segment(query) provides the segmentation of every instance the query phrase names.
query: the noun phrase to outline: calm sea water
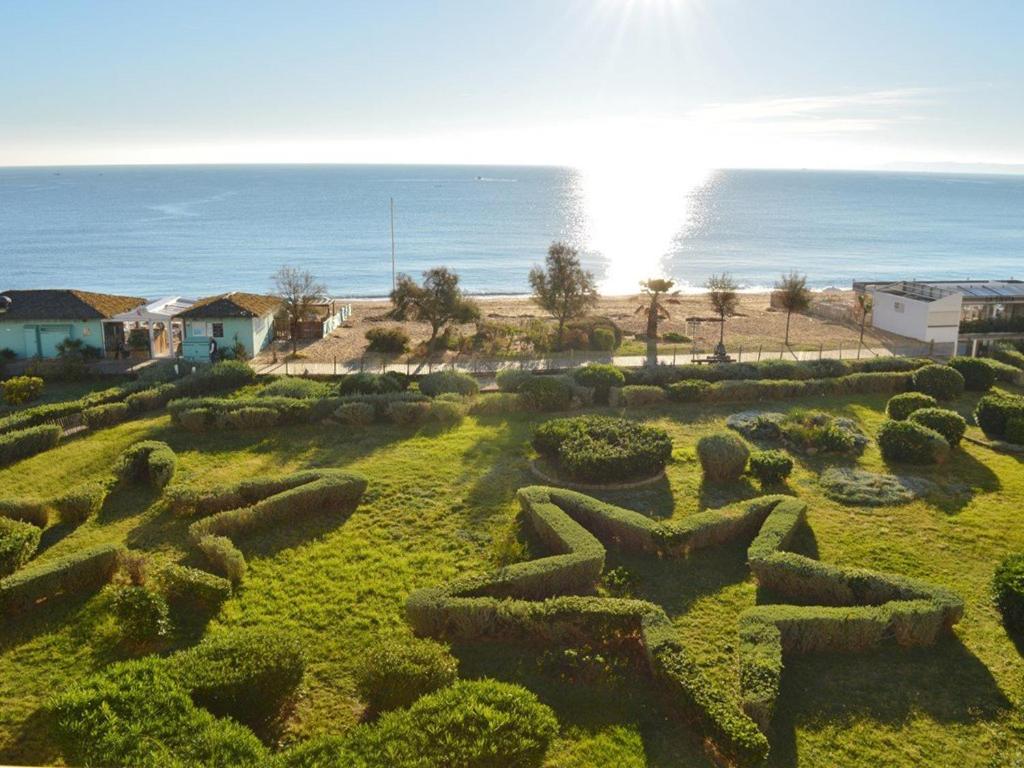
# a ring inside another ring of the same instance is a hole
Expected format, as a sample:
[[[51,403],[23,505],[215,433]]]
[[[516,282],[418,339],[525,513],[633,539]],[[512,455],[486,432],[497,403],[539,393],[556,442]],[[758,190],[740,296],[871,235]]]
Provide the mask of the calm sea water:
[[[685,179],[657,174],[588,173],[558,168],[419,166],[194,167],[0,169],[0,288],[70,287],[157,297],[170,294],[197,296],[230,290],[268,291],[274,271],[282,264],[301,264],[316,273],[337,296],[381,296],[391,284],[389,198],[394,198],[398,270],[415,274],[440,263],[458,270],[467,289],[476,293],[526,293],[529,266],[542,260],[549,242],[562,238],[577,245],[608,291],[632,291],[639,279],[662,272],[686,286],[699,286],[713,272],[728,271],[749,288],[768,286],[788,268],[806,272],[815,287],[848,286],[853,278],[907,278],[1024,277],[1024,177],[797,171],[720,171]]]

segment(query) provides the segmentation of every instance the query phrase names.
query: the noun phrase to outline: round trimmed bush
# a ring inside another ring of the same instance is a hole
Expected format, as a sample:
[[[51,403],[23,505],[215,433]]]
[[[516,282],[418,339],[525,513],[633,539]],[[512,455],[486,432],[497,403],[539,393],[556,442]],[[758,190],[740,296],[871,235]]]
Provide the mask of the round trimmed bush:
[[[1024,631],[1024,553],[1009,554],[1000,562],[995,571],[992,583],[992,590],[994,601],[1001,613],[1006,626],[1016,631]]]
[[[995,393],[981,396],[974,413],[975,421],[989,439],[1005,439],[1015,442],[1008,436],[1008,427],[1011,421],[1018,419],[1024,420],[1024,398],[1017,396]]]
[[[138,644],[148,643],[165,635],[169,629],[169,607],[163,596],[142,586],[123,586],[116,589],[113,596],[112,607],[123,638],[131,643]]]
[[[950,366],[956,370],[963,376],[966,390],[970,391],[985,392],[991,389],[996,379],[996,370],[991,361],[983,358],[961,357],[954,357],[950,362]]]
[[[770,485],[779,483],[785,480],[791,473],[794,465],[792,460],[784,451],[774,450],[753,451],[749,459],[749,471],[764,485]]]
[[[888,461],[915,464],[929,464],[942,463],[948,456],[950,448],[946,439],[939,433],[932,429],[910,421],[900,421],[888,420],[880,428],[877,439],[883,457]]]
[[[665,431],[621,419],[598,416],[583,416],[546,422],[536,430],[532,444],[542,456],[552,460],[573,479],[597,483],[618,482],[650,477],[662,471],[671,454],[673,443]]]
[[[329,394],[329,386],[325,383],[305,378],[290,376],[276,378],[256,392],[256,397],[287,397],[297,399],[323,398]]]
[[[590,364],[575,370],[573,377],[576,383],[581,386],[590,388],[594,390],[594,403],[602,405],[608,403],[608,398],[611,388],[625,386],[625,376],[621,369],[613,365],[607,364]]]
[[[937,407],[938,403],[934,397],[920,392],[909,392],[892,396],[886,406],[886,414],[890,419],[901,421],[909,417],[911,413],[920,409]]]
[[[955,411],[939,408],[925,408],[916,411],[911,414],[908,420],[912,422],[934,430],[944,437],[953,449],[958,446],[966,430],[966,421]]]
[[[505,368],[498,371],[495,378],[499,389],[503,392],[518,392],[521,385],[534,377],[534,373],[530,370],[526,370],[517,368]]]
[[[367,403],[355,402],[343,403],[335,412],[334,418],[343,424],[351,426],[367,426],[373,423],[376,413],[373,405]]]
[[[391,373],[379,374],[361,372],[345,376],[338,385],[338,394],[343,396],[354,394],[380,394],[403,391],[406,387],[401,374],[392,375]]]
[[[454,683],[457,676],[457,661],[451,654],[446,646],[431,640],[413,638],[399,641],[391,640],[373,644],[369,652],[355,672],[356,688],[360,696],[374,713],[410,706],[417,698]]]
[[[573,393],[572,387],[563,379],[553,376],[532,376],[520,384],[518,391],[521,397],[521,403],[526,410],[549,411],[568,410],[572,403]]]
[[[946,365],[932,364],[918,369],[912,375],[913,390],[930,395],[938,400],[953,400],[962,395],[965,389],[965,379],[956,369]]]
[[[122,453],[114,467],[114,474],[118,479],[128,482],[145,482],[158,489],[163,488],[172,478],[176,468],[177,457],[169,446],[162,441],[140,441],[131,446]]]
[[[667,389],[669,398],[677,402],[682,402],[686,403],[703,401],[708,395],[712,386],[710,382],[699,380],[684,380],[669,385]]]
[[[421,377],[419,384],[419,389],[423,394],[433,397],[447,393],[453,393],[468,396],[475,396],[479,391],[479,385],[475,378],[465,373],[457,371],[440,371]]]
[[[731,432],[721,432],[702,437],[698,442],[696,447],[698,458],[701,464],[705,479],[714,482],[729,482],[738,480],[745,470],[750,452],[745,442]]]

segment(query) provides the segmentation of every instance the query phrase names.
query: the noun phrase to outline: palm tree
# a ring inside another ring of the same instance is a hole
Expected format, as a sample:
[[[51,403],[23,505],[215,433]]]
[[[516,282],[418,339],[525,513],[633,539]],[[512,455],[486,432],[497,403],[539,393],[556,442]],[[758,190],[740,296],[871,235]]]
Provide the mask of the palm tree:
[[[794,271],[782,276],[780,281],[775,284],[775,290],[782,306],[787,312],[786,318],[785,345],[789,347],[789,333],[791,316],[793,312],[804,312],[810,304],[810,293],[806,286],[807,280],[806,275],[801,275]]]
[[[727,358],[724,343],[724,326],[726,317],[734,314],[739,304],[738,285],[727,272],[719,275],[713,275],[705,282],[705,287],[708,291],[708,298],[713,310],[720,317],[720,339],[715,351],[715,356],[722,359]]]
[[[651,366],[657,365],[657,348],[658,326],[659,320],[670,318],[668,310],[663,307],[659,301],[661,295],[675,295],[679,291],[672,291],[674,284],[674,280],[654,278],[643,281],[640,284],[643,293],[649,296],[649,301],[637,308],[635,314],[646,311],[647,315],[646,338],[646,365]]]

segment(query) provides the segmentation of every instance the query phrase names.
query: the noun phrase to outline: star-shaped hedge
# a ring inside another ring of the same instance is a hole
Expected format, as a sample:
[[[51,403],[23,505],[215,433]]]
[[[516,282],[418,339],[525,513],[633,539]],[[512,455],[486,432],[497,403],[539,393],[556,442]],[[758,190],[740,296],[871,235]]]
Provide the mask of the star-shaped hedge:
[[[407,617],[417,634],[461,640],[494,639],[567,644],[591,642],[596,638],[635,637],[642,643],[650,671],[687,715],[695,720],[717,753],[744,764],[758,763],[768,755],[767,729],[779,690],[784,654],[823,650],[863,651],[891,638],[903,645],[927,645],[958,621],[963,611],[962,599],[945,589],[891,575],[832,566],[784,550],[806,514],[806,503],[789,496],[766,496],[725,509],[709,511],[672,521],[662,521],[565,489],[531,486],[517,492],[525,518],[553,555],[505,567],[490,575],[457,580],[445,586],[417,591],[407,599]],[[761,605],[747,610],[740,617],[741,710],[726,692],[706,677],[684,647],[664,609],[647,601],[590,596],[604,568],[605,543],[657,556],[678,556],[743,537],[752,538],[747,561],[760,585],[798,604]]]

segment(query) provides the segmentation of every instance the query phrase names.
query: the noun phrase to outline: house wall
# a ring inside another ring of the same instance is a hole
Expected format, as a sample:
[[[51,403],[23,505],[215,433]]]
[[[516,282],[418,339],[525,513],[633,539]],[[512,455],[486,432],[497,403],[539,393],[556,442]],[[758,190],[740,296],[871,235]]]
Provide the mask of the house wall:
[[[266,348],[274,338],[274,314],[268,314],[260,318],[253,319],[253,346],[249,356],[251,356]]]
[[[879,291],[872,291],[872,325],[876,328],[925,342],[950,343],[957,342],[961,310],[962,296],[957,294],[934,301],[924,301]]]
[[[35,357],[39,352],[38,342],[42,343],[44,357],[56,357],[54,346],[67,338],[80,339],[87,345],[104,350],[103,321],[99,319],[86,321],[76,320],[0,320],[0,349],[11,349],[20,358]]]
[[[222,325],[222,336],[216,339],[219,350],[234,346],[236,338],[245,348],[247,357],[251,357],[264,348],[273,337],[273,315],[268,315],[262,318],[251,319],[247,318],[214,318],[199,320],[184,319],[184,339],[182,356],[189,360],[204,361],[209,360],[209,347],[210,335],[214,330],[213,325],[218,323]]]

